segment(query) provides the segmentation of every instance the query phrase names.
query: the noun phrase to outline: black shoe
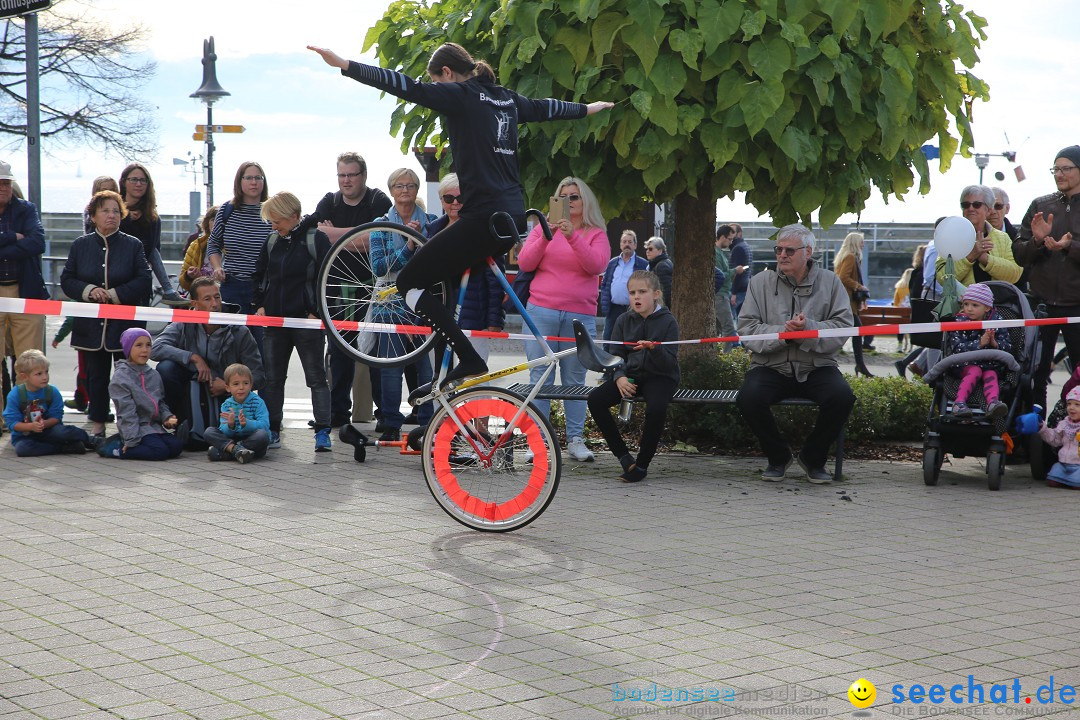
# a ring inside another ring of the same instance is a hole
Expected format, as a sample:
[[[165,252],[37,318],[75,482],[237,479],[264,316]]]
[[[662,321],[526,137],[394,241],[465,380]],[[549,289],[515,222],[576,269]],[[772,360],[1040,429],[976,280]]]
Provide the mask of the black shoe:
[[[400,429],[386,429],[379,438],[380,442],[400,441]]]
[[[903,360],[899,360],[894,362],[894,366],[899,376],[906,379],[906,369],[907,367]]]
[[[403,425],[414,425],[418,424],[417,416],[415,410],[403,419]]]
[[[464,360],[460,360],[456,366],[445,377],[440,384],[440,390],[442,390],[452,383],[471,377],[484,374],[488,372],[488,366],[479,356],[474,354],[476,359]]]
[[[81,455],[86,453],[87,448],[81,440],[77,440],[64,443],[61,447],[61,454],[76,454]]]
[[[855,370],[856,377],[861,374],[866,377],[874,377],[874,375],[867,369],[865,365],[856,365]]]
[[[638,467],[634,464],[620,475],[620,480],[625,483],[632,483],[639,482],[645,478],[647,474],[647,469]]]
[[[184,420],[183,422],[179,423],[175,431],[175,435],[180,441],[183,448],[186,448],[190,437],[191,424],[191,420]]]
[[[633,456],[628,453],[620,457],[619,461],[624,471],[629,471],[632,466],[634,466],[635,462]]]
[[[381,419],[377,419],[374,430],[375,434],[380,434],[386,431],[387,427]]]

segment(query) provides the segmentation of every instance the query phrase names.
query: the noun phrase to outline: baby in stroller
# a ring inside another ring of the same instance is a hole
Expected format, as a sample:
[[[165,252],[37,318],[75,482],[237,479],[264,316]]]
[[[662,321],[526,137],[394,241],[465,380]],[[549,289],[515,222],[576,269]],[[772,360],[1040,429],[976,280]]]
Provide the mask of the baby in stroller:
[[[960,382],[953,405],[952,414],[958,417],[969,417],[973,414],[966,402],[980,378],[987,403],[986,417],[994,422],[1008,413],[1008,406],[1000,400],[998,373],[1006,369],[1001,363],[994,361],[975,361],[954,367],[951,372],[960,376]],[[1008,331],[1003,328],[980,330],[959,330],[948,332],[947,339],[949,355],[988,348],[1011,352],[1011,343]],[[994,307],[993,293],[987,285],[975,282],[966,289],[961,302],[961,312],[956,315],[956,321],[972,320],[979,321],[1001,319]]]
[[[1059,448],[1058,460],[1047,474],[1048,485],[1056,487],[1080,488],[1080,424],[1080,387],[1073,387],[1066,396],[1066,417],[1062,418],[1055,427],[1050,427],[1045,423],[1040,423],[1039,436],[1049,444]]]

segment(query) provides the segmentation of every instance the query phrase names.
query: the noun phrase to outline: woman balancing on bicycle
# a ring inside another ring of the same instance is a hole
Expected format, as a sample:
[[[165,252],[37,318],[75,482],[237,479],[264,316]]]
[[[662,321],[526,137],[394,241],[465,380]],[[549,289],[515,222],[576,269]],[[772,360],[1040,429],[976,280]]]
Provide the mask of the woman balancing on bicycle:
[[[483,262],[488,256],[499,256],[509,249],[489,232],[488,223],[492,213],[503,211],[513,218],[519,232],[525,228],[525,208],[517,161],[517,125],[524,122],[582,118],[614,106],[611,102],[576,103],[549,99],[529,99],[498,85],[490,65],[473,59],[461,46],[448,42],[434,52],[426,68],[433,83],[420,83],[401,73],[346,60],[326,48],[307,46],[330,65],[352,79],[440,113],[456,165],[463,205],[458,221],[432,237],[398,275],[397,288],[409,306],[426,318],[450,345],[459,360],[442,384],[487,372],[487,366],[455,323],[451,311],[425,288]]]

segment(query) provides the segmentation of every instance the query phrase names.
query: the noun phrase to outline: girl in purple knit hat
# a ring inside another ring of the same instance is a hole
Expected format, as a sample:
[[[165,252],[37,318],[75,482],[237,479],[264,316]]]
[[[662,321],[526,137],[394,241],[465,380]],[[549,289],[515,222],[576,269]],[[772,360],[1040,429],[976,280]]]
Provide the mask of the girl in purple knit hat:
[[[105,444],[98,451],[102,456],[125,459],[162,460],[176,457],[183,451],[184,439],[165,430],[177,428],[177,418],[165,404],[163,382],[158,372],[148,366],[151,349],[151,334],[142,328],[131,328],[124,331],[119,339],[126,359],[117,361],[109,387],[109,394],[115,405],[119,438]]]
[[[980,379],[983,385],[983,393],[987,402],[986,416],[993,421],[1007,415],[1008,406],[999,400],[999,382],[998,373],[1003,367],[1000,363],[990,360],[980,360],[958,366],[952,370],[960,375],[960,384],[953,405],[953,415],[959,417],[969,417],[973,414],[966,402]],[[987,349],[995,349],[1011,352],[1011,344],[1007,330],[1003,328],[998,329],[949,331],[947,340],[950,354]],[[994,300],[990,287],[982,283],[974,283],[966,288],[961,304],[961,312],[956,315],[956,321],[984,321],[1001,319],[993,306]]]

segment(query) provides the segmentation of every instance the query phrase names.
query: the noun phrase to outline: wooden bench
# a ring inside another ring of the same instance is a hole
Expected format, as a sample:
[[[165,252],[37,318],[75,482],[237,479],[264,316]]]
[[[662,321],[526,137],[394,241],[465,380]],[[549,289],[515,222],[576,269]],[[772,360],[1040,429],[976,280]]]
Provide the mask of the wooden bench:
[[[911,322],[911,308],[903,306],[871,306],[859,311],[859,319],[862,325],[905,324]]]
[[[679,388],[672,399],[672,403],[703,404],[731,404],[735,402],[738,394],[738,390],[701,390]],[[586,400],[594,386],[572,385],[552,385],[543,387],[536,396],[537,399],[554,400]],[[843,454],[845,434],[842,428],[835,445],[835,460],[833,478],[835,482],[842,479]],[[786,406],[804,406],[817,407],[816,403],[811,400],[802,398],[789,398],[780,401],[777,405]],[[521,383],[510,386],[506,389],[526,397],[533,388],[532,384]],[[631,398],[636,402],[641,398]]]

